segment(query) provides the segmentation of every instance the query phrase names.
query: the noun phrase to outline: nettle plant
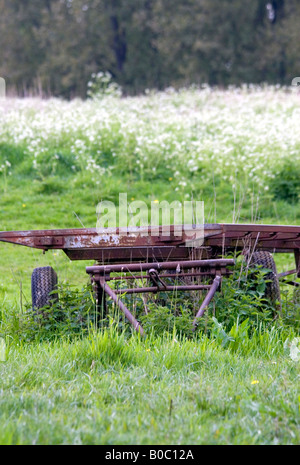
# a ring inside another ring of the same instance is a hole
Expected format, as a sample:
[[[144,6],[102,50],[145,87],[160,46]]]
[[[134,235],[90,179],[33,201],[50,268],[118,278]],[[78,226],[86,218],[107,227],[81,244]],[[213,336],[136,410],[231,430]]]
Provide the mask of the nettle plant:
[[[237,326],[239,329],[238,334],[240,338],[242,332],[245,337],[250,335],[262,322],[266,325],[273,324],[273,309],[265,297],[266,279],[267,270],[257,267],[252,270],[241,270],[240,265],[236,265],[231,276],[223,280],[222,289],[213,299],[203,317],[198,320],[197,331],[193,332],[192,324],[195,312],[201,304],[202,299],[194,293],[193,297],[188,293],[182,296],[176,296],[163,307],[159,301],[156,305],[152,303],[149,312],[141,317],[143,327],[159,334],[166,332],[172,333],[176,330],[178,334],[188,337],[203,333],[220,341],[225,345],[237,337]]]

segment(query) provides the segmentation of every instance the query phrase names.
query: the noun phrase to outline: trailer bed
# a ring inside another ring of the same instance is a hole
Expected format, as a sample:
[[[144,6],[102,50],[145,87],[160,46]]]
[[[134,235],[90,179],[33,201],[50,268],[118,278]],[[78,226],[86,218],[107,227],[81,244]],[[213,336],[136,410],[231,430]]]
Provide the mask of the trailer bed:
[[[155,236],[147,233],[144,228],[126,235],[118,230],[113,234],[99,234],[96,228],[55,229],[47,230],[7,231],[0,231],[0,242],[6,242],[34,248],[45,251],[53,249],[62,249],[71,260],[95,260],[101,263],[116,263],[140,261],[190,260],[191,254],[198,258],[197,249],[186,246],[186,237],[191,237],[192,229],[183,231],[182,237],[176,237],[172,226],[168,236],[159,233]],[[227,224],[205,224],[203,242],[198,248],[203,253],[213,251],[213,254],[244,250],[245,248],[270,251],[272,253],[283,252],[281,253],[298,252],[300,248],[300,226],[249,224]]]

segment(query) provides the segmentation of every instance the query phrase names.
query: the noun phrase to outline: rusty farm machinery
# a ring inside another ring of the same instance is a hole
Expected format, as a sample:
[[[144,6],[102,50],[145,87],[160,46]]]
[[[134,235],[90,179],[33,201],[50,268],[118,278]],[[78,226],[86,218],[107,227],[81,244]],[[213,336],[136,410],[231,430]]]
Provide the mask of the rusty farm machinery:
[[[85,268],[95,289],[97,307],[104,309],[107,296],[111,298],[138,332],[144,334],[143,328],[121,299],[124,294],[170,292],[175,291],[203,291],[205,296],[195,316],[193,324],[196,329],[198,318],[201,318],[215,294],[221,287],[222,279],[230,274],[235,261],[232,257],[237,252],[244,254],[249,262],[260,265],[270,270],[268,286],[274,299],[280,299],[279,278],[286,278],[292,275],[300,277],[300,226],[248,224],[205,224],[203,228],[203,241],[198,247],[189,247],[186,239],[192,235],[197,227],[193,226],[190,231],[184,231],[180,238],[176,235],[171,225],[168,236],[158,227],[157,235],[142,234],[138,231],[123,234],[117,229],[114,234],[100,234],[96,228],[38,230],[18,231],[0,231],[0,241],[39,249],[43,251],[61,249],[72,260],[94,260],[94,264]],[[34,269],[32,275],[32,307],[37,310],[47,304],[57,284],[57,275],[51,266]],[[295,267],[291,270],[277,274],[273,253],[292,253],[295,260]],[[110,283],[118,280],[124,280],[129,283],[127,288],[115,289]],[[285,282],[297,286],[297,281],[288,278]]]

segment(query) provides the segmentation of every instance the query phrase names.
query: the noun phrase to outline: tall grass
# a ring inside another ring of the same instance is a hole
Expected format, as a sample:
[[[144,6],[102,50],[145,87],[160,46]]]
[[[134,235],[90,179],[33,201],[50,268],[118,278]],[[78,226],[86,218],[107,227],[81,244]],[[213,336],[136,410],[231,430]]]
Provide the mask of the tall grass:
[[[193,341],[184,339],[180,340],[170,334],[159,337],[150,336],[144,340],[135,334],[129,337],[112,327],[102,332],[90,333],[87,338],[70,341],[64,339],[36,344],[10,344],[7,362],[1,365],[1,389],[5,394],[0,402],[1,431],[0,444],[276,444],[280,443],[295,444],[299,441],[299,408],[297,378],[297,365],[285,357],[279,331],[275,331],[271,334],[258,334],[246,343],[240,352],[224,349],[221,345],[205,336]]]

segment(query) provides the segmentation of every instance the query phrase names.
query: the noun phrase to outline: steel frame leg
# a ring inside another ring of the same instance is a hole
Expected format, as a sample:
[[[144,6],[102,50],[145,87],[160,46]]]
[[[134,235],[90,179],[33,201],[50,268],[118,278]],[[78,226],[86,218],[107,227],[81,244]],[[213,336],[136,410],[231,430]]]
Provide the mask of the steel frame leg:
[[[142,327],[139,323],[134,317],[118,296],[110,287],[106,282],[104,277],[100,277],[99,281],[98,281],[103,291],[103,293],[105,293],[110,296],[119,308],[124,314],[126,318],[127,318],[134,328],[139,334],[144,335],[144,331]]]
[[[211,287],[204,300],[193,322],[193,331],[195,331],[198,325],[198,319],[201,318],[207,309],[208,306],[214,296],[220,285],[221,281],[221,276],[217,275],[214,280]]]

